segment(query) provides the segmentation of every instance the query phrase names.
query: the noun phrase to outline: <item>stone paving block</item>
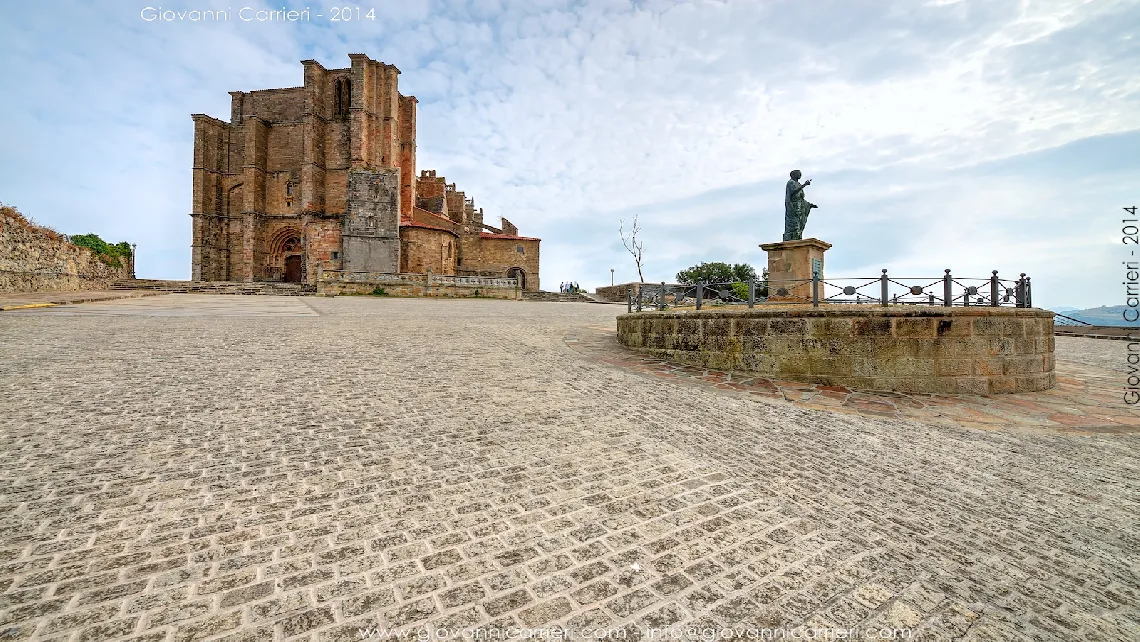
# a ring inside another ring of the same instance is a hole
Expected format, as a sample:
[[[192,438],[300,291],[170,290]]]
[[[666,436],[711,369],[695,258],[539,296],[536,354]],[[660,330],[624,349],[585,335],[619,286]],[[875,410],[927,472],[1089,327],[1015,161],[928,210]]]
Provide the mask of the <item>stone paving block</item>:
[[[352,617],[376,611],[381,608],[395,604],[396,600],[394,592],[390,587],[353,596],[341,601],[341,608],[346,617]]]
[[[304,634],[312,630],[334,622],[336,617],[330,607],[320,607],[292,615],[280,621],[281,628],[286,639]]]
[[[278,596],[250,605],[249,610],[250,621],[255,622],[277,618],[286,614],[308,608],[312,606],[308,591],[300,591]]]

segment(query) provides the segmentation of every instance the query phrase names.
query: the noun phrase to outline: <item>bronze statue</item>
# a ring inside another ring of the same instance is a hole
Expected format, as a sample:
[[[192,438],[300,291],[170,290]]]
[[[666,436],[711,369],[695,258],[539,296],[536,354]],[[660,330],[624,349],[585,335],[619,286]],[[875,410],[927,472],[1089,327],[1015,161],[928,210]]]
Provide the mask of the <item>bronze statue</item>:
[[[782,241],[801,240],[810,210],[819,206],[806,201],[804,195],[804,188],[812,183],[810,178],[801,185],[799,181],[802,174],[799,170],[794,170],[789,173],[791,177],[786,186],[785,211],[785,227]]]

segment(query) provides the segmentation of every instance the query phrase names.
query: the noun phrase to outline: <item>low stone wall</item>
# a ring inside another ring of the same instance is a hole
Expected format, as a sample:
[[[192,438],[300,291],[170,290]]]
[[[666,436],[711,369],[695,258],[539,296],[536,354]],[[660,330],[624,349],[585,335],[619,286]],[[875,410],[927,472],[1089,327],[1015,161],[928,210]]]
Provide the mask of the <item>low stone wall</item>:
[[[109,289],[112,283],[131,276],[129,261],[123,261],[119,268],[104,263],[93,251],[68,243],[62,235],[28,224],[16,216],[0,212],[0,292],[43,292],[101,290]]]
[[[676,362],[713,369],[752,372],[767,378],[876,390],[957,394],[992,394],[1043,390],[1055,386],[1053,312],[1037,309],[977,307],[946,308],[921,306],[891,307],[834,305],[815,308],[808,306],[759,306],[753,309],[646,312],[620,315],[617,320],[618,341],[631,348]]]
[[[610,286],[597,287],[594,294],[598,297],[611,302],[627,302],[627,291],[632,290],[633,297],[636,297],[643,284],[636,282],[627,283]],[[646,296],[656,295],[660,290],[660,282],[654,283],[648,282],[644,284],[646,291]],[[687,287],[680,284],[670,283],[666,283],[666,288],[675,288]]]
[[[369,294],[379,287],[391,296],[424,297],[484,297],[517,300],[521,298],[521,291],[515,279],[484,277],[441,276],[429,274],[394,274],[322,270],[318,276],[317,294],[334,295],[357,294]]]

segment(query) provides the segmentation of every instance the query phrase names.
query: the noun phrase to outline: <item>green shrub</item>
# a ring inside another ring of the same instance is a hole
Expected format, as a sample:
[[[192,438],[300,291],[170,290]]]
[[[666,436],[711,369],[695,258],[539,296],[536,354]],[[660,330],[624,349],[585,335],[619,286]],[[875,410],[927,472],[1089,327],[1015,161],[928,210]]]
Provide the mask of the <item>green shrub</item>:
[[[730,264],[721,262],[703,263],[677,273],[676,277],[679,283],[694,284],[699,282],[708,283],[721,283],[733,281],[746,282],[750,280],[759,280],[754,268],[747,264]]]
[[[377,286],[370,294],[374,296],[389,296],[385,289],[382,287]]]
[[[107,243],[96,234],[81,234],[70,237],[72,244],[89,249],[96,254],[100,261],[114,267],[122,267],[122,259],[131,257],[131,248],[129,243],[123,242],[113,245]]]

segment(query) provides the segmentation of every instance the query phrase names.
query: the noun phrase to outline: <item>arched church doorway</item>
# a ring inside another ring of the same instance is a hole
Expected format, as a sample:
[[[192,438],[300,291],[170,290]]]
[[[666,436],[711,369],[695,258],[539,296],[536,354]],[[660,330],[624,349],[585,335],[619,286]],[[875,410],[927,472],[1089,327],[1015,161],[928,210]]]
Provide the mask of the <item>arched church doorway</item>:
[[[524,289],[526,288],[526,273],[522,268],[514,267],[507,270],[507,278],[517,279],[519,288]]]
[[[299,230],[290,227],[278,231],[271,240],[269,249],[270,253],[269,280],[299,283],[303,281],[304,275],[304,248]]]

